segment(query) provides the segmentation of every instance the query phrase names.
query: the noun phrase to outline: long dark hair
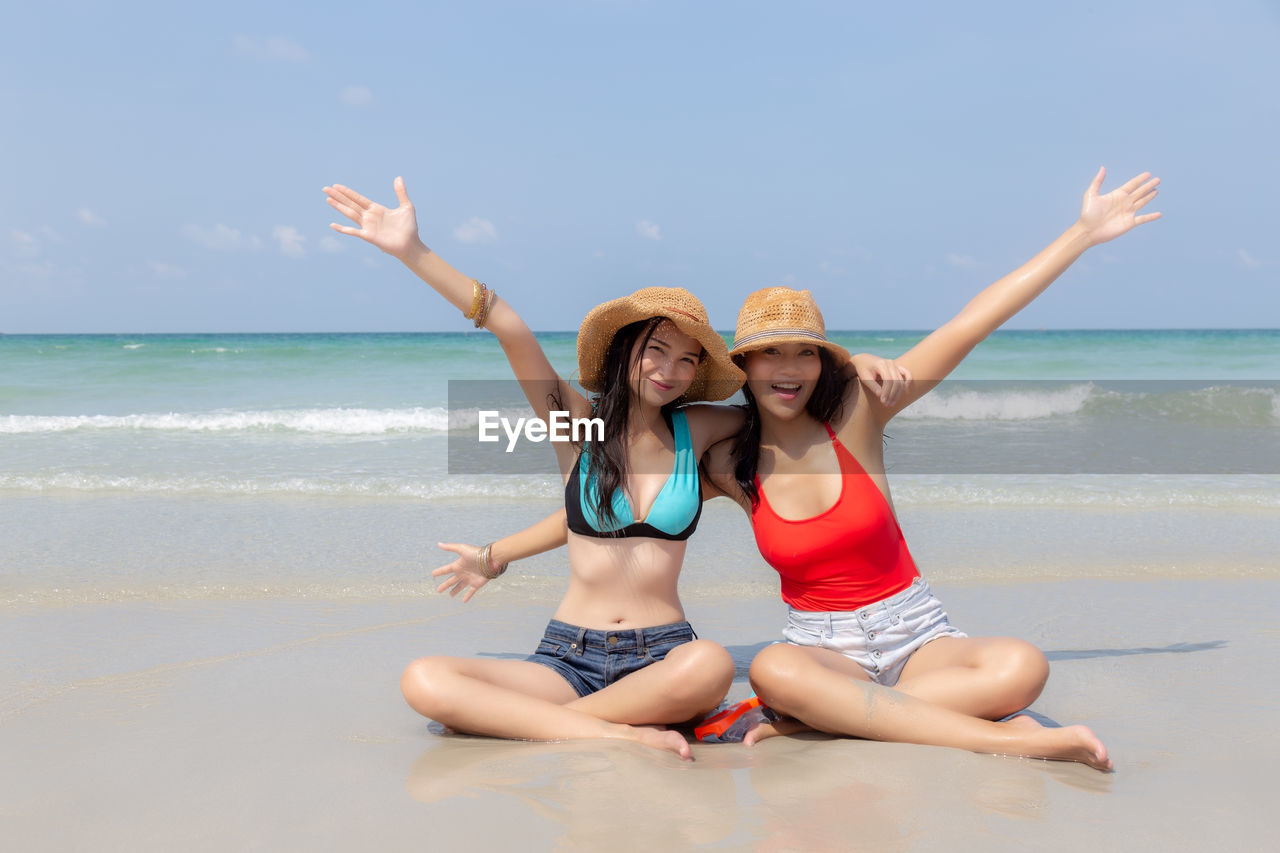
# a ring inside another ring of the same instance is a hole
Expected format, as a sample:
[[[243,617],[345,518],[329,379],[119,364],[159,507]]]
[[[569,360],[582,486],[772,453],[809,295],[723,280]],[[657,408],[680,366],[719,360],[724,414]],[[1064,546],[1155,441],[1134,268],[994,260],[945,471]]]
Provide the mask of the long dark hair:
[[[743,425],[738,434],[732,452],[735,479],[740,489],[750,500],[753,511],[759,502],[759,491],[756,484],[761,438],[761,424],[758,404],[747,383],[741,388],[748,403],[743,407],[745,416]],[[806,413],[820,422],[827,423],[836,418],[842,411],[844,398],[850,379],[826,348],[818,347],[818,353],[821,365],[821,371],[814,389],[805,406]],[[734,356],[734,362],[745,369],[746,354]]]
[[[629,379],[634,360],[642,357],[650,339],[659,325],[668,318],[656,316],[621,327],[614,335],[606,351],[604,362],[603,391],[592,399],[593,414],[603,421],[603,441],[591,444],[590,472],[594,479],[594,488],[589,488],[586,498],[595,506],[596,516],[604,527],[614,527],[618,522],[612,506],[615,491],[621,487],[627,473],[626,438],[628,431],[631,396]],[[673,412],[683,401],[679,398],[661,407],[661,414],[669,423]]]

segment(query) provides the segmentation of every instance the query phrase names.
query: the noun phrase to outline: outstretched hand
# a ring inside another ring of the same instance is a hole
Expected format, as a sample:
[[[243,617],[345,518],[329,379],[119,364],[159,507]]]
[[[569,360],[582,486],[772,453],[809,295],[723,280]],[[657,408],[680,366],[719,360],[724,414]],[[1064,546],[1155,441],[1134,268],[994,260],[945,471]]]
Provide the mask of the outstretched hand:
[[[1107,172],[1103,166],[1085,191],[1079,223],[1088,232],[1093,245],[1106,242],[1125,233],[1136,226],[1160,218],[1161,214],[1157,212],[1138,215],[1139,211],[1157,195],[1158,178],[1152,178],[1149,172],[1145,172],[1131,179],[1120,187],[1104,195],[1098,194]]]
[[[420,242],[414,207],[407,194],[403,178],[397,177],[393,183],[398,202],[396,209],[389,209],[342,185],[327,186],[323,188],[328,204],[355,223],[356,227],[331,223],[330,227],[341,233],[361,238],[387,253],[399,258],[416,243]]]
[[[448,576],[437,588],[437,592],[446,592],[455,597],[463,591],[462,602],[467,603],[475,593],[490,580],[481,573],[478,556],[481,549],[467,544],[437,543],[441,549],[454,552],[459,556],[451,563],[436,569],[432,572],[433,577]]]

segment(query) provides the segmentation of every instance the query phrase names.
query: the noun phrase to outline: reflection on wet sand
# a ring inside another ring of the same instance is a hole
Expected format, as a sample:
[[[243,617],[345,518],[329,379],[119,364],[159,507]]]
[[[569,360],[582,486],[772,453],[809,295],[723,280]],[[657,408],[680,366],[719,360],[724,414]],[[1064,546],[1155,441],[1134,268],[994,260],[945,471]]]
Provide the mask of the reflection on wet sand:
[[[502,796],[504,820],[519,821],[511,806],[518,805],[531,813],[554,821],[563,828],[562,844],[569,849],[628,849],[633,842],[658,849],[678,849],[727,841],[739,827],[738,795],[732,775],[723,767],[691,765],[634,744],[593,741],[527,743],[449,735],[431,746],[412,764],[405,784],[410,795],[423,803],[443,803],[456,796]]]
[[[992,821],[1037,822],[1052,818],[1054,782],[1085,792],[1106,793],[1112,777],[1077,765],[805,734],[775,738],[751,749],[736,745],[695,745],[695,762],[685,765],[632,744],[591,742],[523,743],[450,735],[440,737],[414,761],[405,784],[410,795],[421,803],[444,806],[455,797],[502,798],[494,812],[515,823],[535,816],[553,822],[561,833],[557,843],[567,849],[682,849],[697,845],[746,845],[764,851],[847,849],[907,850],[925,838],[943,839],[956,832],[978,838],[990,832]],[[969,803],[968,809],[954,809],[956,799]],[[930,810],[928,803],[951,805]]]

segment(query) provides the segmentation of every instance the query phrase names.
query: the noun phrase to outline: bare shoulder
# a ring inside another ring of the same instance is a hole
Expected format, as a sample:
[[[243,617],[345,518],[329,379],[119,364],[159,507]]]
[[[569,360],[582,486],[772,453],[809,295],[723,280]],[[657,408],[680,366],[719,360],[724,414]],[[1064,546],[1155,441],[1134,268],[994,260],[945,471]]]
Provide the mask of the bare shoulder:
[[[883,438],[885,425],[891,415],[875,396],[869,392],[861,381],[856,379],[848,386],[840,412],[830,425],[842,443],[851,450],[879,445]]]
[[[744,414],[741,408],[736,406],[699,403],[687,406],[680,410],[686,413],[693,443],[696,448],[708,448],[734,436],[740,431],[744,420]]]

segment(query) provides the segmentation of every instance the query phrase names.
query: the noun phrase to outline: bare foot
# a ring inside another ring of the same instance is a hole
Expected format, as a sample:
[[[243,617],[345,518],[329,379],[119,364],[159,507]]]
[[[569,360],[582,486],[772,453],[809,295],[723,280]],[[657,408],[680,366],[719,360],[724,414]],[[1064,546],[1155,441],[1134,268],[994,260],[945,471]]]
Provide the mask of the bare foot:
[[[765,719],[747,731],[743,738],[743,744],[749,747],[771,737],[791,734],[809,729],[809,727],[797,720],[790,718],[781,718],[771,722]]]
[[[1086,726],[1076,725],[1059,728],[1042,727],[1032,719],[1031,725],[1016,722],[1019,718],[1014,718],[1005,723],[1027,731],[1027,735],[1020,735],[1018,744],[1015,748],[1016,753],[1025,757],[1030,757],[1079,762],[1102,771],[1110,771],[1115,768],[1102,741]]]
[[[633,734],[632,739],[644,745],[674,753],[683,760],[692,761],[692,751],[684,736],[677,732],[654,727],[640,726],[631,726]]]
[[[1100,770],[1109,771],[1114,770],[1114,764],[1108,756],[1106,747],[1101,741],[1088,727],[1081,725],[1074,725],[1059,730],[1069,735],[1072,742],[1067,751],[1061,756],[1049,756],[1053,757],[1061,757],[1067,760],[1079,761]],[[1048,732],[1056,731],[1052,729],[1043,729]]]

